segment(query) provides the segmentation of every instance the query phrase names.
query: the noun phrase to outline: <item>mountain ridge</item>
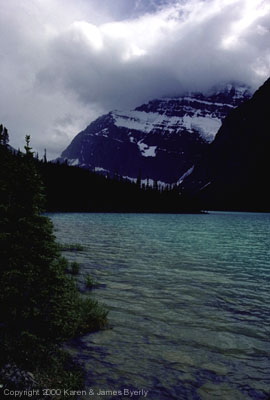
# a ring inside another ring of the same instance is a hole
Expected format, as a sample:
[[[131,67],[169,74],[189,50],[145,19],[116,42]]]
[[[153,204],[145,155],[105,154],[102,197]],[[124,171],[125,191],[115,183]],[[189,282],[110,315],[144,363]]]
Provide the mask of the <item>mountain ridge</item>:
[[[96,119],[83,131],[79,133],[61,155],[58,161],[66,161],[72,165],[77,165],[98,172],[112,176],[119,175],[134,181],[139,175],[142,180],[149,182],[160,181],[168,184],[177,183],[189,171],[199,159],[213,139],[226,115],[235,107],[250,97],[247,88],[243,87],[236,88],[228,86],[223,90],[219,90],[209,95],[198,93],[169,98],[155,99],[130,111],[113,111]]]
[[[194,168],[192,172],[181,181],[180,190],[184,193],[193,194],[206,208],[223,209],[269,210],[270,199],[268,185],[270,171],[269,164],[270,136],[269,132],[270,122],[269,108],[270,94],[270,77],[254,94],[251,98],[232,111],[225,119],[214,140],[210,145],[201,160]]]

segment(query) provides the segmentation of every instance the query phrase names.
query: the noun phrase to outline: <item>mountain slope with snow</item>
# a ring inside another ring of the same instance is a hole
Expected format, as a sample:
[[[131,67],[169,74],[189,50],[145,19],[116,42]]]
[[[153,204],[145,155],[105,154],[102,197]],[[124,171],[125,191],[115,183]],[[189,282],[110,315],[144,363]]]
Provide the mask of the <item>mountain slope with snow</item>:
[[[67,160],[69,164],[81,166],[93,170],[111,175],[118,175],[132,179],[136,179],[139,175],[143,179],[171,183],[179,182],[190,171],[213,140],[223,121],[230,111],[247,99],[251,96],[246,88],[228,86],[223,90],[216,91],[209,96],[198,93],[190,94],[180,97],[156,99],[131,111],[113,111],[106,115],[102,116],[93,122],[83,131],[78,134],[62,154],[60,160]]]

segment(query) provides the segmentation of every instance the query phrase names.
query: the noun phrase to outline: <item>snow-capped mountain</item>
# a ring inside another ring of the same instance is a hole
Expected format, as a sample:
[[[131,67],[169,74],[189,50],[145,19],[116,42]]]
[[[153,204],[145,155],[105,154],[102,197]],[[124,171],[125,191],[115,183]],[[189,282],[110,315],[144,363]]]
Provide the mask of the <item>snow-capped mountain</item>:
[[[249,91],[244,87],[235,88],[231,85],[227,85],[225,89],[213,92],[209,96],[198,93],[189,94],[180,97],[156,99],[131,111],[113,111],[99,118],[93,122],[83,131],[76,136],[61,156],[60,161],[67,160],[69,164],[80,166],[112,176],[116,174],[131,179],[137,179],[138,175],[143,180],[170,183],[180,182],[191,173],[195,164],[208,146],[212,142],[224,119],[231,110],[250,97]]]

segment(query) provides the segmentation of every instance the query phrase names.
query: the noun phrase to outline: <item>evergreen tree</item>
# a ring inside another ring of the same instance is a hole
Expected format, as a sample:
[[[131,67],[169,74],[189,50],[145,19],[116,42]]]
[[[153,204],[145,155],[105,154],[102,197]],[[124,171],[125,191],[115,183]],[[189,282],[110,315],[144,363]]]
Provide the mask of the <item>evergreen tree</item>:
[[[0,145],[6,146],[9,142],[9,136],[7,128],[5,127],[1,124],[0,127]]]
[[[30,137],[31,139],[30,135],[26,135],[25,137],[26,145],[24,147],[26,154],[26,156],[31,157],[33,156],[33,152],[31,151],[32,149],[30,146]]]
[[[4,125],[0,124],[0,145],[3,144],[3,126]]]
[[[3,144],[6,145],[9,143],[9,136],[7,128],[4,128],[3,137]]]
[[[137,177],[136,184],[138,188],[141,188],[141,171],[140,169]]]
[[[81,333],[96,330],[106,325],[106,312],[91,299],[83,300],[80,296],[75,283],[66,273],[67,261],[61,256],[53,234],[53,227],[51,221],[46,217],[41,215],[44,202],[43,189],[30,145],[30,137],[26,135],[26,154],[13,155],[2,143],[0,147],[0,258],[1,262],[0,273],[1,288],[0,295],[0,338],[4,350],[1,355],[5,359],[1,362],[13,361],[20,365],[29,362],[29,369],[38,363],[43,364],[52,346],[59,345],[62,341]]]
[[[46,163],[47,163],[47,151],[45,147],[44,151],[43,162]]]

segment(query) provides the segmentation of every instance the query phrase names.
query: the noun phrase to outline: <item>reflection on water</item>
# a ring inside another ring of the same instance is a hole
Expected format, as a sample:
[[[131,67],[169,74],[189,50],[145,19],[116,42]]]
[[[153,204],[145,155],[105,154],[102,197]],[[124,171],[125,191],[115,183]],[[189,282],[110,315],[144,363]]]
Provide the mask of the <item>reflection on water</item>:
[[[85,336],[72,342],[71,351],[87,369],[87,386],[91,391],[90,399],[130,399],[132,391],[141,391],[131,397],[135,399],[144,398],[148,390],[147,399],[189,399],[214,400],[269,399],[270,377],[270,315],[269,284],[270,280],[269,253],[270,214],[230,213],[211,213],[206,215],[105,214],[49,214],[55,225],[57,238],[61,242],[81,243],[85,250],[75,253],[65,253],[70,260],[81,262],[80,285],[84,290],[84,275],[90,273],[102,286],[92,292],[92,296],[106,304],[110,311],[109,318],[112,329]]]

